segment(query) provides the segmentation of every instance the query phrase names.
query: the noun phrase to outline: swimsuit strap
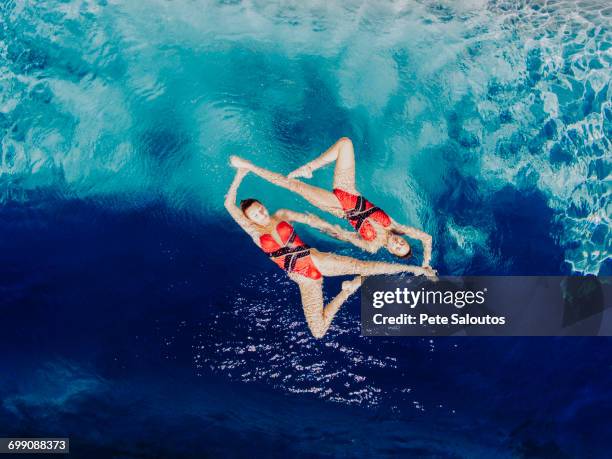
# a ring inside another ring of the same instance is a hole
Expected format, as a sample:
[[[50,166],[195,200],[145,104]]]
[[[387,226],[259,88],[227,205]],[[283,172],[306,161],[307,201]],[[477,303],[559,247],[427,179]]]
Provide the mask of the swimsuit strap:
[[[295,231],[292,227],[292,231],[290,236],[287,241],[287,242],[284,243],[284,246],[287,246],[288,244],[292,244],[297,236]]]
[[[298,252],[293,252],[288,256],[285,257],[284,262],[284,268],[289,272],[293,272],[295,268],[298,259],[303,257],[310,256],[310,252],[307,248],[306,250],[302,250]]]
[[[275,258],[284,257],[284,269],[288,272],[292,272],[294,269],[298,259],[310,255],[310,248],[307,244],[303,243],[296,247],[292,247],[289,245],[293,244],[297,236],[293,228],[292,229],[291,234],[282,247],[274,251],[268,253],[269,258]]]
[[[366,208],[367,202],[363,196],[359,195],[357,199],[356,203],[353,209],[348,212],[363,212]]]
[[[310,247],[305,244],[297,247],[282,247],[272,252],[268,252],[268,256],[271,258],[277,258],[282,256],[289,255],[305,251],[309,251]]]
[[[377,212],[382,210],[375,206],[367,210],[357,210],[357,206],[353,209],[346,212],[346,218],[349,220],[354,220],[353,224],[354,224],[356,230],[359,230],[362,225],[368,217]]]

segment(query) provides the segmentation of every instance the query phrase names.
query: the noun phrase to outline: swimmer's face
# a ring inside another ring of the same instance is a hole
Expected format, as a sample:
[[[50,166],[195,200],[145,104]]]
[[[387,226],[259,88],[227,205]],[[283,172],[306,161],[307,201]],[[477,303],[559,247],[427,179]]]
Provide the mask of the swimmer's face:
[[[266,208],[262,204],[258,202],[254,202],[244,211],[245,215],[252,221],[257,224],[263,226],[267,225],[270,221],[270,217],[268,212]]]
[[[394,255],[400,257],[405,257],[410,254],[411,250],[410,246],[406,240],[402,237],[398,235],[394,234],[390,234],[387,240],[386,247],[389,252]]]

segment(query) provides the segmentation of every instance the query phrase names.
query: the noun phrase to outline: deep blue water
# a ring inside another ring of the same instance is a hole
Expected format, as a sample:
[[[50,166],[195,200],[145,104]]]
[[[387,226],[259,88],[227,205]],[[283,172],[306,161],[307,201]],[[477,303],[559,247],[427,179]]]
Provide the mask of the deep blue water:
[[[380,457],[607,457],[612,403],[612,341],[602,338],[393,338],[359,337],[358,297],[349,300],[322,341],[309,337],[296,288],[228,218],[221,204],[232,174],[226,158],[236,152],[279,172],[290,171],[346,134],[354,140],[358,158],[357,180],[363,192],[397,219],[422,228],[434,235],[434,265],[441,274],[610,274],[610,30],[611,11],[601,2],[351,2],[288,7],[264,3],[163,1],[50,1],[5,1],[0,8],[0,133],[3,142],[0,181],[0,436],[71,436],[73,457]],[[248,177],[240,196],[265,196],[268,207],[308,208],[302,200]],[[302,238],[322,249],[371,258],[301,227]],[[331,171],[315,176],[314,183],[329,184]],[[340,282],[326,283],[331,296]]]
[[[274,457],[347,455],[368,457],[400,453],[420,457],[573,457],[588,454],[605,457],[609,431],[611,343],[608,339],[520,339],[506,338],[388,339],[359,337],[357,300],[349,303],[324,341],[314,341],[308,334],[294,289],[285,281],[286,291],[227,275],[236,270],[236,261],[218,241],[225,236],[224,220],[215,225],[193,219],[189,214],[169,212],[161,201],[137,211],[111,212],[95,203],[70,201],[60,204],[40,203],[37,207],[4,206],[1,252],[5,261],[1,285],[3,302],[2,371],[0,422],[2,432],[13,435],[70,435],[77,457],[140,457],[159,453],[162,457],[249,456],[255,444],[263,454]],[[249,242],[237,237],[233,249],[247,258],[259,254]],[[267,267],[263,262],[246,263],[245,269]]]

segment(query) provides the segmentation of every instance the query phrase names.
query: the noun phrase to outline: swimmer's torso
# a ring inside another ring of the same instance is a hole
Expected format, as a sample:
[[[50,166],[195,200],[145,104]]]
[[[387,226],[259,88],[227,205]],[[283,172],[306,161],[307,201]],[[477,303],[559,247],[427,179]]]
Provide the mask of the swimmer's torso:
[[[273,218],[270,226],[269,232],[263,232],[260,234],[258,244],[265,253],[282,269],[289,273],[297,274],[315,280],[319,280],[322,276],[312,260],[310,247],[301,240],[294,230],[293,226],[285,221]]]
[[[391,225],[391,219],[384,211],[373,204],[362,196],[350,193],[336,187],[333,192],[342,207],[344,212],[344,216],[358,233],[362,239],[369,242],[378,247],[382,246],[385,240],[386,228]]]

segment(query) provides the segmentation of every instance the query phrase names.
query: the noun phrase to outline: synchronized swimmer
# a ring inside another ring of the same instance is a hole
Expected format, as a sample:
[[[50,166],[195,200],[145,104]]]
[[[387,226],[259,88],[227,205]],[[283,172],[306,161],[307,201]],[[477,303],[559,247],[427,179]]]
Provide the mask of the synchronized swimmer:
[[[225,207],[233,218],[253,240],[299,287],[306,321],[313,336],[320,338],[324,336],[341,306],[361,285],[362,276],[408,272],[417,275],[435,277],[436,273],[429,265],[431,254],[431,236],[418,230],[397,224],[383,211],[358,194],[354,185],[355,167],[353,147],[349,139],[342,138],[321,156],[285,177],[258,167],[243,159],[233,156],[230,163],[238,170],[226,196]],[[249,171],[273,183],[296,192],[318,207],[348,220],[357,232],[358,236],[311,214],[304,214],[284,209],[279,210],[271,216],[264,205],[257,199],[242,200],[239,208],[236,204],[237,191],[242,181]],[[422,266],[360,260],[355,258],[319,251],[305,244],[295,232],[290,222],[295,222],[307,224],[340,240],[350,242],[367,251],[374,252],[384,245],[389,252],[403,258],[411,254],[410,245],[399,235],[404,234],[422,240],[424,248],[424,258]],[[312,171],[336,160],[333,193],[301,182],[294,177],[311,176]],[[338,276],[357,275],[353,280],[343,282],[341,292],[325,306],[323,300],[323,277],[328,276]]]
[[[347,219],[357,232],[348,232],[335,225],[330,229],[329,225],[319,227],[320,220],[314,219],[304,223],[326,232],[332,231],[332,235],[351,243],[364,250],[373,253],[384,247],[392,254],[402,258],[411,256],[411,247],[402,236],[402,234],[421,241],[423,245],[423,267],[430,268],[432,236],[412,227],[402,225],[393,220],[382,210],[360,195],[355,184],[355,158],[353,145],[350,139],[343,137],[317,158],[292,172],[286,177],[259,167],[242,158],[232,157],[232,164],[237,167],[241,167],[251,171],[262,178],[276,185],[292,191],[301,196],[313,205],[338,217]],[[298,177],[311,178],[314,171],[335,161],[335,166],[332,192],[297,180]]]

